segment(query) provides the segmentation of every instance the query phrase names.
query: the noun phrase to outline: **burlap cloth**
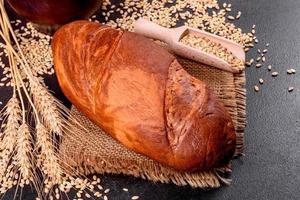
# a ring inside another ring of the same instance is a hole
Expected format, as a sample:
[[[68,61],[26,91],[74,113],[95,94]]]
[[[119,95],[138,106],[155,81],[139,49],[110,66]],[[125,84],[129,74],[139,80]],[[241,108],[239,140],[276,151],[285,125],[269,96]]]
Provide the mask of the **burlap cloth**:
[[[105,173],[130,175],[153,181],[165,183],[173,183],[180,186],[189,185],[193,187],[206,188],[214,188],[219,187],[223,184],[229,184],[228,172],[232,171],[230,163],[223,167],[204,172],[189,173],[176,171],[144,156],[129,150],[125,147],[117,142],[90,121],[73,107],[72,110],[73,114],[78,117],[81,123],[84,124],[88,131],[79,139],[70,137],[63,140],[61,147],[61,156],[68,164],[74,167],[82,173],[86,174],[98,173],[102,174]],[[236,128],[238,141],[237,142],[236,156],[241,155],[243,151],[243,139],[245,124],[245,103],[246,99],[245,82],[245,73],[236,75],[184,59],[178,58],[183,67],[192,75],[207,83],[215,92],[220,100],[222,101],[232,116]]]

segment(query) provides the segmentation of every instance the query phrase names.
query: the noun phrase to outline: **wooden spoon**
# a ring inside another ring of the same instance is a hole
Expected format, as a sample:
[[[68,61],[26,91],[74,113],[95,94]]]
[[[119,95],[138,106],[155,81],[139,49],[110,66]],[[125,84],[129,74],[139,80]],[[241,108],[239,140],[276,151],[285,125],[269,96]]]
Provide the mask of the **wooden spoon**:
[[[196,35],[200,37],[204,37],[210,40],[223,46],[229,51],[236,57],[244,62],[245,62],[245,52],[242,46],[232,41],[210,33],[196,29],[185,26],[169,29],[147,20],[140,18],[135,22],[134,27],[134,32],[145,36],[151,38],[155,39],[160,40],[168,44],[170,48],[174,53],[192,60],[199,62],[227,71],[234,73],[238,72],[237,70],[233,69],[231,65],[227,62],[219,57],[205,52],[199,49],[194,48],[186,45],[179,41],[187,34],[192,34]]]

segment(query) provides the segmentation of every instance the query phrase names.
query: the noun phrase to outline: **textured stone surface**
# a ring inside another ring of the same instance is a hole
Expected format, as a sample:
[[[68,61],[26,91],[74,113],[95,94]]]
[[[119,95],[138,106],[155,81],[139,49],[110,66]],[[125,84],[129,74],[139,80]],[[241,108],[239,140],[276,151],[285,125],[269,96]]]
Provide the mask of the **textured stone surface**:
[[[242,11],[242,18],[235,23],[249,31],[253,24],[257,24],[257,32],[260,42],[257,47],[263,49],[265,43],[270,43],[269,51],[267,55],[267,64],[272,64],[274,70],[279,71],[279,77],[273,78],[266,66],[258,69],[254,67],[247,68],[248,108],[248,126],[246,132],[246,144],[245,157],[234,161],[232,174],[233,182],[231,186],[209,191],[193,189],[187,187],[181,188],[171,185],[157,184],[129,177],[117,176],[103,176],[103,184],[112,189],[108,196],[113,200],[121,200],[130,199],[129,194],[137,195],[146,200],[198,200],[203,199],[207,200],[216,199],[221,200],[225,199],[234,200],[250,199],[255,200],[295,200],[300,198],[300,100],[300,20],[300,0],[229,0],[233,5],[233,14],[238,10]],[[24,190],[22,200],[34,200],[31,190]],[[258,84],[259,78],[263,78],[265,82],[258,93],[254,92],[254,85]],[[55,78],[47,81],[53,91],[59,91]],[[0,89],[0,100],[5,104],[8,91]],[[299,71],[296,75],[286,75],[286,69],[293,68]],[[294,86],[295,90],[291,93],[286,92],[289,86]],[[12,199],[13,193],[4,196],[5,200]],[[250,56],[257,56],[256,49],[250,52]],[[123,187],[129,188],[130,193],[122,192]]]

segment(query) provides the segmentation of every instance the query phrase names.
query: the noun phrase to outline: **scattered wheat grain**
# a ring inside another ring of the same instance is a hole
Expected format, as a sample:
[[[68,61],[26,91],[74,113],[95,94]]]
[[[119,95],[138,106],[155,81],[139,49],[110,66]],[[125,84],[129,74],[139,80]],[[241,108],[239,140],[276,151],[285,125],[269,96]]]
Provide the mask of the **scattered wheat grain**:
[[[261,84],[265,83],[264,82],[264,81],[261,77],[259,80],[260,85]]]
[[[279,73],[277,72],[272,72],[272,76],[275,77],[279,75]]]

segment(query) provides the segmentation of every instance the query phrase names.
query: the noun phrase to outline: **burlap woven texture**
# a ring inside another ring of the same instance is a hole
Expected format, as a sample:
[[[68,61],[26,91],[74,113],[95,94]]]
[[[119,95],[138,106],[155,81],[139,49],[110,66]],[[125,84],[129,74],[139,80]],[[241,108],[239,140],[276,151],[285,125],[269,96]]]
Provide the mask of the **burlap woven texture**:
[[[173,183],[180,186],[190,185],[191,187],[206,188],[215,188],[219,187],[223,184],[230,184],[230,179],[226,177],[227,172],[231,172],[231,167],[230,163],[223,167],[204,172],[197,172],[193,173],[181,172],[176,171],[144,156],[129,150],[125,147],[117,142],[90,121],[73,107],[72,110],[73,114],[79,118],[81,122],[88,130],[87,135],[83,135],[81,140],[72,138],[65,138],[61,146],[61,155],[66,162],[70,165],[77,168],[80,172],[86,174],[99,173],[101,174],[106,173],[130,175],[157,182],[166,183]],[[244,130],[246,122],[245,115],[245,103],[246,99],[245,82],[245,73],[235,75],[210,67],[184,59],[178,58],[183,67],[192,75],[207,83],[214,91],[227,108],[234,121],[237,133],[237,143],[236,156],[242,155],[243,150],[243,142]]]

